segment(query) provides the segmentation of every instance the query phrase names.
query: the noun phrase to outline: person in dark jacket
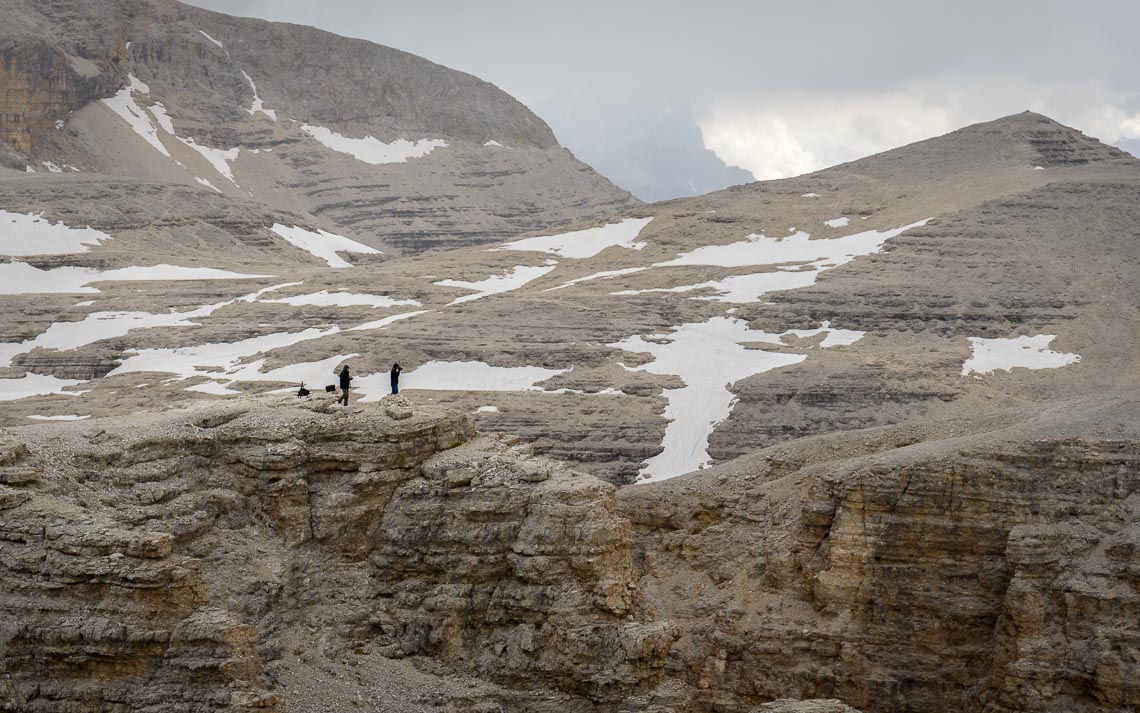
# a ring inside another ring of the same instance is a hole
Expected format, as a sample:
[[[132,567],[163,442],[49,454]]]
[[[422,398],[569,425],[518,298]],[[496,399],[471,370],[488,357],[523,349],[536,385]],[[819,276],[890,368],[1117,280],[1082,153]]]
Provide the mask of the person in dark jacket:
[[[350,383],[352,378],[350,374],[349,366],[346,363],[339,374],[339,383],[342,393],[341,397],[336,401],[339,403],[343,403],[344,407],[348,405]]]
[[[390,373],[391,385],[391,391],[394,395],[399,393],[399,376],[402,371],[401,367],[398,363],[394,363]]]

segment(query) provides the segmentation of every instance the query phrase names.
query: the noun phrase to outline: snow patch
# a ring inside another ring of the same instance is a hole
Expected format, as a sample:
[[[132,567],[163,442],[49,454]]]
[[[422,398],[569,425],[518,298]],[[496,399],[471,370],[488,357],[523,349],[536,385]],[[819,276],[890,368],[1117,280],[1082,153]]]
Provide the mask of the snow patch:
[[[215,343],[186,347],[129,350],[134,354],[107,375],[112,376],[129,373],[152,372],[174,374],[174,381],[184,380],[199,376],[230,383],[237,381],[272,380],[293,381],[294,372],[284,372],[288,367],[263,374],[259,371],[265,360],[242,364],[244,360],[255,355],[290,346],[305,341],[317,339],[340,332],[339,326],[332,326],[326,329],[311,328],[298,332],[271,334],[228,343]],[[279,373],[284,378],[260,378]]]
[[[333,306],[338,307],[365,306],[373,308],[384,308],[403,305],[420,306],[420,302],[413,300],[399,300],[383,295],[362,294],[343,292],[329,293],[326,289],[316,293],[267,300],[263,300],[264,303],[278,303],[296,306]]]
[[[242,70],[242,74],[248,83],[253,94],[253,101],[251,107],[244,110],[253,117],[258,113],[262,113],[276,123],[277,119],[275,111],[266,108],[263,101],[258,94],[256,85],[249,74]]]
[[[499,142],[494,140],[489,140],[482,145],[485,147],[493,147],[506,148],[509,150],[510,148]]]
[[[120,90],[112,97],[102,100],[102,103],[126,121],[132,130],[146,141],[163,155],[167,157],[172,156],[158,137],[158,129],[145,109],[138,104],[133,95],[137,93],[149,96],[150,91],[148,86],[132,74],[128,74],[128,86]]]
[[[135,93],[149,97],[150,91],[149,86],[139,80],[132,74],[128,74],[129,86],[122,89],[111,98],[102,100],[104,104],[126,121],[133,130],[163,155],[169,158],[173,158],[169,151],[159,138],[159,130],[163,131],[198,153],[220,174],[237,185],[231,165],[239,156],[240,148],[218,149],[197,144],[194,139],[177,136],[171,119],[162,103],[156,102],[147,109],[141,106],[134,97]]]
[[[455,362],[430,361],[410,372],[406,372],[401,376],[400,385],[402,389],[434,390],[439,391],[543,391],[536,384],[564,373],[569,369],[549,369],[531,366],[513,367],[496,367],[479,361]],[[390,379],[388,371],[359,378],[360,389],[365,395],[361,402],[378,401],[390,392]]]
[[[667,405],[664,415],[669,421],[662,444],[665,450],[647,461],[639,476],[645,481],[666,479],[705,467],[710,461],[707,450],[709,437],[716,426],[730,415],[736,399],[728,387],[744,378],[804,361],[807,355],[749,349],[742,345],[750,343],[784,344],[781,338],[792,335],[803,337],[827,334],[820,347],[848,345],[862,337],[862,333],[849,330],[832,330],[827,322],[815,330],[793,330],[780,334],[751,330],[743,320],[726,317],[714,317],[704,323],[683,324],[667,334],[635,335],[609,345],[627,351],[654,355],[653,362],[627,370],[678,376],[685,382],[684,388],[663,390]]]
[[[689,285],[667,288],[654,288],[638,290],[626,290],[610,293],[614,295],[635,295],[649,293],[684,293],[705,290],[715,291],[721,294],[696,299],[713,300],[736,304],[757,302],[766,293],[797,289],[814,284],[821,270],[805,270],[801,271],[779,271],[736,276]]]
[[[509,273],[502,275],[489,277],[485,280],[474,282],[455,280],[449,279],[432,283],[439,286],[452,287],[474,290],[474,294],[463,296],[452,301],[449,306],[476,300],[490,295],[513,291],[546,274],[555,269],[556,265],[547,266],[517,266]]]
[[[886,241],[909,229],[927,224],[929,219],[887,231],[867,231],[839,238],[810,241],[810,235],[804,232],[781,238],[772,238],[762,235],[750,234],[745,241],[719,246],[705,246],[663,263],[657,263],[655,267],[702,265],[721,267],[735,267],[769,265],[777,266],[777,271],[735,276],[690,285],[614,292],[613,295],[634,295],[657,292],[684,293],[708,289],[721,294],[717,296],[697,298],[734,303],[756,303],[765,293],[803,288],[815,283],[820,273],[848,263],[860,256],[878,252]]]
[[[42,270],[26,263],[15,262],[0,264],[0,295],[23,294],[84,293],[99,293],[98,289],[87,285],[98,282],[129,281],[159,281],[251,279],[272,277],[268,275],[243,274],[210,268],[185,267],[162,264],[146,267],[131,267],[107,270],[79,267],[64,267]]]
[[[371,136],[360,139],[349,138],[324,127],[305,124],[301,128],[312,137],[331,150],[350,155],[359,160],[374,165],[405,162],[413,158],[419,158],[427,155],[437,148],[447,148],[447,142],[439,139],[424,139],[413,141],[398,139],[390,143],[385,143]]]
[[[654,218],[627,218],[618,223],[608,224],[604,226],[549,236],[543,236],[518,240],[504,244],[504,249],[544,252],[567,258],[580,259],[594,257],[605,249],[613,246],[636,250],[642,250],[647,243],[635,241],[639,234]]]
[[[499,413],[499,408],[495,406],[479,406],[475,411],[475,413]]]
[[[999,369],[1008,371],[1020,367],[1030,369],[1049,369],[1058,368],[1079,362],[1081,358],[1078,354],[1057,352],[1048,349],[1049,344],[1055,339],[1056,335],[1041,334],[1036,336],[1024,336],[990,339],[973,337],[969,338],[972,352],[971,357],[964,362],[961,374],[967,375],[973,372],[987,374]]]
[[[379,250],[341,236],[322,230],[312,231],[296,226],[289,227],[276,223],[271,230],[294,246],[306,251],[323,260],[332,268],[349,268],[353,266],[336,253],[343,252],[369,254],[382,254]]]
[[[838,218],[824,221],[824,224],[830,227],[835,228],[839,228],[846,227],[849,223],[849,218],[845,216]]]
[[[207,180],[203,178],[195,176],[194,178],[196,182],[209,188],[216,192],[221,193],[222,191],[216,187],[211,183]]]
[[[562,289],[586,282],[601,279],[611,279],[617,277],[637,273],[649,269],[646,267],[634,267],[615,270],[598,272],[581,278],[577,278],[555,287],[547,289],[543,291],[553,291]],[[626,294],[624,293],[614,293],[617,294]]]
[[[670,261],[658,263],[657,267],[696,265],[731,267],[801,263],[816,261],[822,265],[836,266],[847,263],[857,257],[877,252],[888,239],[895,237],[910,229],[926,225],[930,218],[894,229],[885,231],[870,230],[839,238],[811,240],[808,233],[801,231],[786,237],[772,238],[754,233],[746,236],[746,240],[726,245],[704,246],[683,254]]]
[[[389,316],[379,320],[367,322],[347,330],[348,331],[364,331],[384,328],[393,323],[407,319],[430,312],[430,310],[421,310]]]
[[[216,171],[232,183],[237,184],[233,174],[232,163],[237,160],[240,153],[240,146],[225,150],[204,146],[196,143],[193,138],[176,137],[179,141],[192,149],[202,156]]]
[[[45,331],[32,339],[14,343],[0,343],[0,367],[10,366],[14,357],[37,348],[57,350],[70,350],[108,339],[124,336],[135,330],[165,327],[198,326],[198,322],[191,321],[209,316],[220,309],[238,302],[254,302],[263,294],[291,285],[278,285],[259,290],[251,294],[214,304],[203,306],[183,312],[154,313],[140,312],[92,312],[79,321],[54,323]],[[93,302],[86,302],[79,305],[89,305]]]
[[[92,417],[89,415],[58,415],[54,416],[40,415],[28,415],[28,419],[44,421],[76,421],[85,420]]]
[[[212,37],[203,30],[199,30],[200,34],[204,36],[209,41],[214,44],[221,49],[225,49],[223,44],[219,41]]]
[[[84,253],[89,251],[90,247],[98,246],[102,241],[112,239],[108,234],[88,227],[78,228],[67,227],[63,222],[54,223],[43,218],[41,214],[31,214],[11,213],[0,209],[0,254],[10,256],[53,255]]]
[[[820,194],[814,192],[811,192],[803,194],[802,193],[801,197],[806,198],[815,198],[820,197]]]
[[[59,379],[58,377],[27,373],[22,378],[14,379],[0,379],[0,401],[12,401],[31,397],[58,394],[75,396],[79,394],[65,392],[64,389],[76,386],[85,382],[78,380]]]

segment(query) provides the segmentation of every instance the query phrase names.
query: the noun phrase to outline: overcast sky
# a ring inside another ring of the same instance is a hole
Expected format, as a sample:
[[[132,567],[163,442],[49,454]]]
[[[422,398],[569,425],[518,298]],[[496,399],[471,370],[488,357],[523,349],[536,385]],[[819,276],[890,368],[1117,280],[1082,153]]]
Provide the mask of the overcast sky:
[[[402,49],[495,83],[547,118],[558,133],[575,133],[574,122],[619,126],[635,116],[684,105],[700,125],[706,147],[762,179],[802,173],[1029,108],[1136,152],[1140,142],[1140,0],[814,0],[810,2],[752,0],[402,0],[193,0],[193,4],[229,13],[311,25]]]

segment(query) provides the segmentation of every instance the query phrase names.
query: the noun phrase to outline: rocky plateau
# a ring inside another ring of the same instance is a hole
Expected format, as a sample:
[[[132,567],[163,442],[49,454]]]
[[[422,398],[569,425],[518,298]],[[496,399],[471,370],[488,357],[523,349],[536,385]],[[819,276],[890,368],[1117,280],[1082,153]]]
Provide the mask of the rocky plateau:
[[[393,49],[296,26],[233,18],[167,0],[0,0],[0,460],[0,711],[286,711],[682,713],[1003,713],[1140,711],[1140,160],[1030,111],[796,178],[743,185],[697,197],[644,205],[572,157],[538,116],[487,82]],[[355,376],[347,408],[322,389],[347,362]],[[389,367],[402,363],[401,396],[389,395]]]

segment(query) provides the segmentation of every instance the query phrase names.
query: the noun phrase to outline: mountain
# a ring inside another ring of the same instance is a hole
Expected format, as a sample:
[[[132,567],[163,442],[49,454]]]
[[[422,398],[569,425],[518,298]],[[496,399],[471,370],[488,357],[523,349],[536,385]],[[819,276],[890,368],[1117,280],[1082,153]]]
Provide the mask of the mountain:
[[[6,90],[0,139],[26,156],[26,168],[10,158],[5,164],[26,170],[125,175],[166,184],[177,183],[303,215],[312,222],[348,233],[375,248],[414,252],[436,247],[478,243],[606,214],[637,202],[561,149],[547,125],[513,98],[484,81],[396,50],[303,27],[229,17],[168,0],[38,2],[7,0],[0,6],[9,20],[1,32]]]
[[[1022,113],[801,177],[646,205],[629,199],[555,145],[546,126],[492,87],[409,56],[305,29],[228,18],[161,1],[8,3],[2,51],[6,83],[0,199],[0,512],[0,709],[230,711],[330,710],[715,711],[1015,712],[1137,710],[1140,450],[1140,160],[1038,114]],[[352,404],[342,409],[322,388],[346,362],[353,368]],[[388,396],[392,363],[404,365],[400,397]],[[364,168],[342,151],[390,160]],[[497,160],[516,162],[512,179],[498,176]]]

